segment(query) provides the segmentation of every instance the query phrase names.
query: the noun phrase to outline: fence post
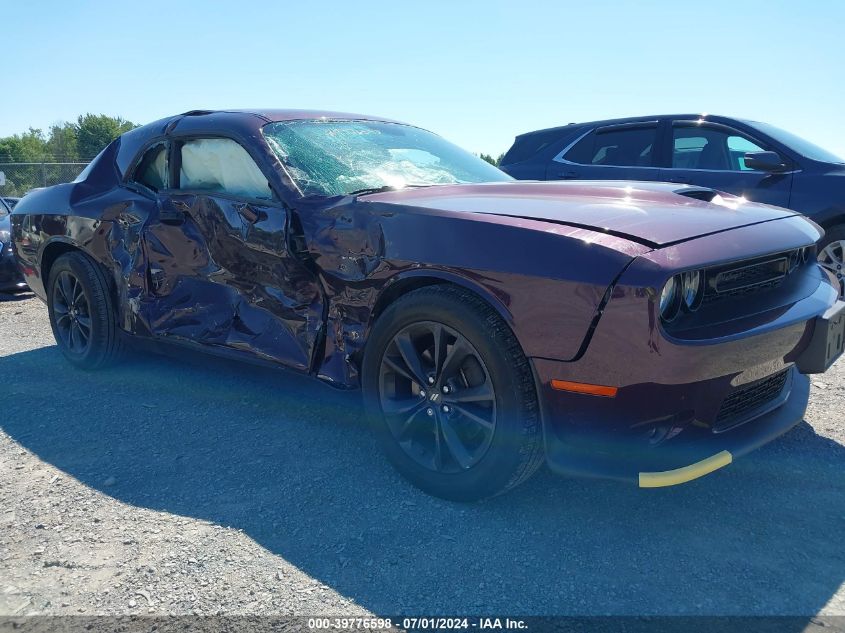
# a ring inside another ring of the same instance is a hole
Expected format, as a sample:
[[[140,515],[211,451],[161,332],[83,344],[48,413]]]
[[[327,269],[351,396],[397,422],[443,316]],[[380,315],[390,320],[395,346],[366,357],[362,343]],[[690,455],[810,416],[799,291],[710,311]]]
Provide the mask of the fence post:
[[[42,173],[43,186],[47,188],[47,176],[45,163],[42,159],[41,167]]]

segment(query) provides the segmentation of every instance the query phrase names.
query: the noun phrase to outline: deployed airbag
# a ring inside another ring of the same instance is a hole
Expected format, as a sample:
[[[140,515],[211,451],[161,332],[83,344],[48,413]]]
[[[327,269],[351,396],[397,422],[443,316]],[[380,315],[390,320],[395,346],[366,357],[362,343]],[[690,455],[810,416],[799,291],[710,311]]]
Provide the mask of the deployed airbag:
[[[272,194],[266,178],[246,150],[236,142],[228,139],[199,139],[186,142],[181,149],[180,188],[187,190],[196,190],[216,192],[258,199],[272,199]]]

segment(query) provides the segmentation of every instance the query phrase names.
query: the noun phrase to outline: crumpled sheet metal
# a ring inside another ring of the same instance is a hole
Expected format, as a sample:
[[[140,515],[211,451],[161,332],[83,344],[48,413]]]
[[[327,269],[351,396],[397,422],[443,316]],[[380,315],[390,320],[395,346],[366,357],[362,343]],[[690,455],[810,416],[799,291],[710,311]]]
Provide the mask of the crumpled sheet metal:
[[[129,155],[133,139],[124,139],[109,150],[119,156],[94,167],[85,181],[32,193],[27,202],[58,211],[35,218],[34,243],[24,257],[35,268],[38,248],[51,238],[80,245],[112,273],[121,327],[140,335],[205,344],[310,372],[337,386],[349,388],[359,385],[362,353],[381,299],[401,284],[446,281],[469,288],[493,305],[513,330],[528,356],[565,360],[575,359],[610,285],[634,256],[615,244],[580,238],[575,229],[521,219],[488,217],[481,223],[466,213],[421,209],[349,197],[326,199],[301,198],[286,205],[240,203],[222,196],[182,194],[156,201],[118,186],[121,177],[117,165]],[[184,223],[163,223],[160,205],[177,203],[184,209]]]
[[[305,239],[326,294],[326,336],[324,353],[316,368],[320,377],[339,386],[357,386],[363,348],[373,322],[373,312],[383,291],[401,280],[424,277],[460,284],[482,296],[495,307],[512,328],[529,356],[546,356],[563,360],[575,357],[609,285],[632,257],[597,244],[582,248],[562,248],[561,236],[548,232],[518,229],[504,224],[473,222],[460,214],[400,212],[393,205],[364,204],[343,197],[334,206],[297,209]],[[582,281],[573,282],[567,279],[570,270],[578,270]],[[548,253],[547,257],[524,257],[525,253]]]
[[[237,208],[240,203],[206,196],[183,196],[187,211],[185,223],[178,226],[159,223],[149,225],[146,234],[151,289],[146,311],[151,332],[155,335],[180,338],[252,353],[266,360],[275,360],[303,371],[309,371],[322,328],[323,312],[322,293],[315,277],[299,259],[288,254],[284,244],[285,216],[279,208],[254,204],[249,206],[259,219],[255,222],[246,222]]]

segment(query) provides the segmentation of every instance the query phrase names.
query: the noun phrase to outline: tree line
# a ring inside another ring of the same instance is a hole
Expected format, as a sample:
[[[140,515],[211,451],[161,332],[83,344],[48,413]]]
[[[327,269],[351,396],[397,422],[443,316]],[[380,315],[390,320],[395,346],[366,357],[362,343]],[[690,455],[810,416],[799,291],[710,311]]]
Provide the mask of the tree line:
[[[100,151],[121,134],[136,127],[135,123],[119,117],[88,113],[78,117],[76,121],[57,123],[46,130],[31,128],[26,132],[0,138],[0,168],[5,184],[0,185],[0,194],[8,196],[20,196],[37,187],[43,187],[70,181],[77,177],[86,163],[90,162]]]
[[[32,128],[23,133],[0,138],[0,163],[45,162],[89,162],[107,145],[121,134],[136,127],[136,124],[120,117],[89,113],[79,116],[75,122],[65,122],[54,124],[47,130]]]
[[[498,167],[501,163],[501,161],[504,157],[504,153],[500,154],[497,158],[493,158],[493,156],[489,154],[481,153],[479,156],[481,159],[489,163],[494,166]]]

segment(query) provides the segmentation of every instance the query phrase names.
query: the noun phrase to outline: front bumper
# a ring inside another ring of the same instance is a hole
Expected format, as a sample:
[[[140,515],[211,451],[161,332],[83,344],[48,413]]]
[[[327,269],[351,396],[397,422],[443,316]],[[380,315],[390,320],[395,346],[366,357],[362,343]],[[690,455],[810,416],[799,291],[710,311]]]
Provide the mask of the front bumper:
[[[642,289],[618,285],[582,357],[569,362],[532,357],[543,413],[547,460],[551,469],[561,474],[618,479],[649,488],[680,483],[705,475],[784,434],[803,419],[809,396],[809,380],[804,373],[823,371],[841,354],[845,309],[832,285],[820,277],[816,288],[787,306],[768,308],[741,322],[734,320],[712,329],[712,336],[681,340],[668,335],[651,315]],[[574,392],[570,385],[606,386],[596,395]]]
[[[815,320],[813,334],[807,347],[797,359],[797,366],[801,372],[807,374],[824,372],[845,352],[845,302],[837,301],[831,308]]]
[[[609,478],[633,483],[642,487],[658,487],[680,484],[705,475],[766,444],[787,432],[803,420],[809,397],[809,379],[794,368],[787,369],[788,379],[779,397],[772,400],[778,404],[773,409],[764,405],[747,421],[720,434],[694,421],[686,427],[674,427],[681,429],[676,436],[653,444],[647,433],[613,434],[550,426],[546,433],[546,451],[548,464],[554,472],[571,476]]]

